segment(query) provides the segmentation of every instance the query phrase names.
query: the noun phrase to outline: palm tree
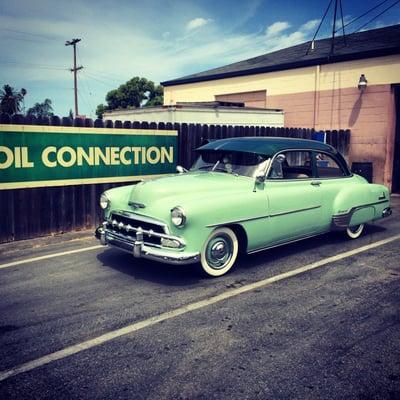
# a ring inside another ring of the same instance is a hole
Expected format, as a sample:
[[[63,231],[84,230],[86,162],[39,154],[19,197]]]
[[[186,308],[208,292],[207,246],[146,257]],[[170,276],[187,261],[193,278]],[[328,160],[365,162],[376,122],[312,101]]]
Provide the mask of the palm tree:
[[[42,103],[35,103],[33,107],[29,108],[27,112],[27,115],[33,115],[37,117],[50,117],[54,115],[53,113],[52,102],[51,100],[46,98]]]
[[[6,84],[0,92],[0,111],[12,115],[17,113],[21,111],[21,103],[24,99],[24,97],[28,92],[23,88],[18,92],[15,91],[14,88],[7,84]]]

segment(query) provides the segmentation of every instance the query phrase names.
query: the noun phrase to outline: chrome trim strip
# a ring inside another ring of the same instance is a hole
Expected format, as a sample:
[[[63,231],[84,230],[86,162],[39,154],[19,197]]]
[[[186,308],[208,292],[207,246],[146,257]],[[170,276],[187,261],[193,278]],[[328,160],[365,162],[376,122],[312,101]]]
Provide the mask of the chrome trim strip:
[[[131,201],[130,202],[129,200],[128,205],[131,206],[136,209],[137,208],[145,208],[145,205],[142,203],[135,202]]]
[[[268,218],[271,216],[267,215],[263,215],[265,216],[261,216],[248,218],[236,220],[225,222],[220,223],[212,224],[205,226],[208,228],[215,227],[223,225],[226,225],[238,223],[255,220],[260,219]]]
[[[113,232],[106,231],[100,232],[101,236],[105,239],[103,244],[108,245],[129,253],[138,258],[143,258],[164,263],[176,265],[185,265],[199,262],[200,258],[200,254],[197,252],[185,252],[181,251],[167,250],[151,246],[145,245],[140,239],[136,240],[126,240],[126,238],[115,235]],[[126,247],[121,246],[123,243]]]
[[[156,232],[139,229],[132,227],[131,227],[129,231],[125,229],[127,232],[132,231],[136,233],[140,233],[144,235],[148,235],[150,237],[154,237],[168,239],[176,241],[180,244],[180,249],[184,248],[186,245],[185,241],[181,238],[176,236],[158,233]],[[120,237],[126,240],[128,240],[132,241],[132,237],[128,235],[124,235],[123,233],[117,232],[110,230],[105,227],[104,229],[107,234],[111,234],[117,237]],[[159,245],[155,245],[153,246],[157,246]]]
[[[376,205],[387,203],[390,201],[388,199],[380,201],[371,203],[353,207],[346,213],[340,214],[336,214],[332,216],[332,225],[336,228],[347,228],[349,225],[352,216],[353,216],[354,212],[358,210]]]
[[[219,223],[207,225],[206,227],[208,228],[238,223],[256,220],[266,218],[272,218],[278,216],[295,213],[314,209],[321,208],[320,204],[319,206],[315,206],[307,208],[295,210],[273,214],[262,216],[248,218],[236,220]]]
[[[152,224],[157,225],[163,228],[164,232],[169,235],[169,230],[168,225],[164,222],[156,219],[150,218],[133,212],[122,210],[118,210],[120,211],[112,211],[109,218],[110,218],[108,222],[111,222],[111,215],[114,214],[118,215],[122,217],[132,218],[132,219]]]
[[[279,216],[296,213],[321,208],[321,205],[317,205],[319,206],[315,206],[301,209],[288,211],[287,212],[283,212],[272,214],[270,214],[270,217],[274,217]]]

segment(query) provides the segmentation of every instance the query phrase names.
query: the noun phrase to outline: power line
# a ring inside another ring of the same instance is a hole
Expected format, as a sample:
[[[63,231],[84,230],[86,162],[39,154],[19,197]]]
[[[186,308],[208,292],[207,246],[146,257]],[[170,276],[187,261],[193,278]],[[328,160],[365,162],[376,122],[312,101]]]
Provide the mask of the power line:
[[[4,41],[5,40],[14,40],[26,42],[37,43],[49,43],[48,41],[44,40],[36,39],[32,38],[20,37],[15,37],[7,35],[2,35]]]
[[[82,83],[82,89],[84,89],[77,93],[79,93],[86,99],[85,101],[91,111],[91,114],[93,114],[95,109],[93,99],[93,95],[86,78],[85,74],[83,72],[81,81]]]
[[[23,62],[9,61],[5,61],[1,60],[0,63],[3,64],[8,64],[15,65],[19,67],[27,67],[31,68],[34,67],[39,69],[43,69],[56,70],[64,71],[68,70],[68,68],[60,66],[52,65],[46,65],[30,63]]]
[[[89,113],[91,108],[87,100],[87,97],[86,99],[84,95],[83,97],[83,94],[79,89],[78,94],[78,95],[81,101],[82,101],[89,111]]]
[[[56,41],[59,40],[55,37],[49,37],[49,35],[38,34],[36,33],[13,29],[5,28],[0,28],[1,31],[7,31],[5,32],[15,33],[21,35],[32,36],[47,40],[52,41]]]
[[[334,49],[335,30],[336,24],[337,5],[338,1],[336,0],[335,3],[333,19],[332,33],[331,46],[330,54],[333,55]]]
[[[113,81],[118,82],[125,81],[126,79],[125,77],[119,76],[113,74],[109,74],[109,73],[105,71],[101,71],[94,69],[90,68],[91,73],[96,76],[100,76],[98,77],[103,78],[109,79]]]
[[[88,73],[88,71],[86,71],[86,74],[89,78],[94,80],[108,87],[114,88],[115,89],[116,84],[111,84],[101,79],[96,78],[92,73]]]
[[[114,86],[117,85],[121,85],[125,80],[126,79],[112,77],[108,74],[104,73],[105,74],[100,74],[96,72],[93,72],[92,68],[91,70],[90,68],[88,72],[92,75],[92,76],[104,81],[107,81],[114,84]]]
[[[319,25],[310,43],[310,44],[307,49],[306,54],[306,56],[311,48],[312,48],[316,37],[326,16],[330,8],[331,4],[333,0],[330,0],[328,5],[321,20],[320,21]]]
[[[93,108],[92,109],[94,113],[94,104],[92,101],[92,99],[93,97],[91,88],[90,88],[86,78],[85,74],[83,74],[82,78],[83,85],[85,92],[85,96],[87,99],[89,104],[89,108]],[[77,55],[79,60],[81,64],[83,64],[83,60],[82,59],[79,51],[77,49]],[[86,93],[87,90],[87,95]]]
[[[361,26],[352,33],[355,33],[359,31],[367,25],[369,24],[390,9],[400,2],[400,0],[397,0],[397,1],[385,9],[380,13]]]
[[[339,0],[340,8],[341,17],[342,29],[342,33],[344,41],[345,47],[346,45],[346,41],[345,30],[343,14],[342,1],[343,0]]]
[[[350,25],[361,18],[368,14],[388,1],[390,0],[384,0],[377,5],[368,10],[364,13],[350,21],[346,24],[345,23],[344,28]],[[337,32],[339,29],[336,31]]]

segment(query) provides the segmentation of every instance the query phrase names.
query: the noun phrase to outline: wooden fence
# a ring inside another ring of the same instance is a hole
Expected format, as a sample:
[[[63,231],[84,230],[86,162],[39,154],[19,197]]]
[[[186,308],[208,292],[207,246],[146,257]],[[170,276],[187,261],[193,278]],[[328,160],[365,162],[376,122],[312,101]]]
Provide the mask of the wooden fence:
[[[101,193],[109,188],[129,184],[125,182],[118,184],[94,184],[7,190],[0,190],[0,213],[1,217],[0,232],[0,243],[81,229],[93,228],[101,222],[101,211],[98,205],[98,201]],[[156,123],[121,121],[98,120],[61,118],[57,117],[45,118],[26,117],[19,115],[11,117],[5,114],[0,114],[0,124],[48,125],[55,126],[65,126],[130,129],[178,130],[179,147],[178,163],[188,169],[195,159],[195,149],[206,139],[216,139],[230,137],[253,136],[267,136],[301,138],[311,139],[314,133],[313,129],[291,128],[281,128],[258,126],[236,126],[216,125]],[[350,130],[326,131],[326,141],[339,150],[342,154],[347,155],[350,138]]]

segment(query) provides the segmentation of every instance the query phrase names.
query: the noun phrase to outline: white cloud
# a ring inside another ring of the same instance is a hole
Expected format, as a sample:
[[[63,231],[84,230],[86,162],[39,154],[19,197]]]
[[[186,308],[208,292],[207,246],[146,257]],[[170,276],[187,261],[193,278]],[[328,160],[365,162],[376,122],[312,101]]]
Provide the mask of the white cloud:
[[[199,17],[200,18],[195,18],[188,22],[186,26],[187,29],[189,30],[193,30],[201,27],[206,25],[212,21],[211,19],[206,19]]]
[[[313,19],[315,20],[310,20],[303,24],[300,28],[300,30],[308,31],[313,30],[317,27],[320,22],[320,20],[318,19]]]
[[[267,27],[265,35],[265,41],[267,48],[265,52],[274,51],[299,44],[311,39],[310,35],[311,36],[318,25],[320,21],[319,19],[314,19],[308,21],[301,25],[296,30],[292,32],[287,32],[290,27],[289,23],[285,22],[277,22]]]
[[[267,37],[272,37],[277,35],[290,27],[290,24],[287,22],[278,21],[268,26],[265,33]]]

